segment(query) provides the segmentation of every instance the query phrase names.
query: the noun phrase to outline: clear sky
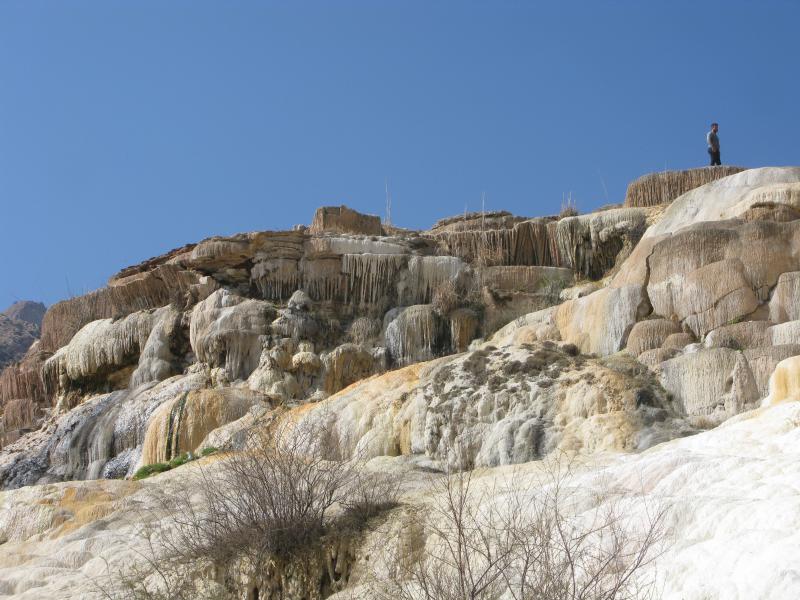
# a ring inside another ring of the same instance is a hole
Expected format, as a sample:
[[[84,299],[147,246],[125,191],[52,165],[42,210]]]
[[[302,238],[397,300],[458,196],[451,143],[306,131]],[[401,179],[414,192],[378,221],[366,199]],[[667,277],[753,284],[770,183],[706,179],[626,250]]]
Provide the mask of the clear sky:
[[[623,199],[627,182],[649,171],[705,165],[705,134],[712,119],[719,121],[723,162],[751,166],[800,164],[798,1],[576,2],[299,1],[115,0],[0,1],[0,306],[21,298],[51,302],[99,287],[118,269],[208,235],[283,228],[310,221],[316,206],[343,203],[362,211],[383,215],[386,178],[393,196],[392,221],[400,226],[422,228],[445,216],[480,208],[483,191],[487,207],[530,216],[558,213],[563,193],[571,193],[581,212]]]

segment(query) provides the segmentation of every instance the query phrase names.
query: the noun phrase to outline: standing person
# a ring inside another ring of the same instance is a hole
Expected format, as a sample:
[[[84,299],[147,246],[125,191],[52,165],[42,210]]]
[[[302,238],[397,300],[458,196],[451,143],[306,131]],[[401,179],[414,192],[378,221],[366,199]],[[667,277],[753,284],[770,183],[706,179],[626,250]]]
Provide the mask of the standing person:
[[[710,156],[710,166],[721,165],[720,150],[719,139],[717,133],[719,128],[718,123],[711,123],[711,129],[707,135],[708,152]]]

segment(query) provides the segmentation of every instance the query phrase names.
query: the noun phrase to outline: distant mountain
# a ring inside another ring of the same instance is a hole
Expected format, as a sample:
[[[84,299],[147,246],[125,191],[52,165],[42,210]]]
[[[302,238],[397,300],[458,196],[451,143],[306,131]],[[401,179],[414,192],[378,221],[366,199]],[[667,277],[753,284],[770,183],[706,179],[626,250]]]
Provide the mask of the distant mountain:
[[[5,310],[2,314],[12,319],[23,321],[34,325],[38,327],[41,327],[43,317],[46,311],[46,307],[42,302],[26,301],[18,301]]]
[[[18,301],[0,314],[0,369],[21,359],[34,341],[39,338],[42,320],[46,308],[44,304],[30,301]]]

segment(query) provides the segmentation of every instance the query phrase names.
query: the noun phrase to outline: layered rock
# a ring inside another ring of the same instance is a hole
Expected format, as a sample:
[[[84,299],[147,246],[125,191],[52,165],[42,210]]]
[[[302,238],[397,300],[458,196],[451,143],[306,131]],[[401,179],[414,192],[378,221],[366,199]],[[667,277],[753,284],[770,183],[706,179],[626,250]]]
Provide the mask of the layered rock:
[[[310,229],[311,233],[350,233],[368,235],[382,235],[382,230],[380,217],[372,215],[365,215],[352,210],[345,206],[331,207],[319,207],[314,216]]]
[[[687,192],[713,181],[741,172],[745,168],[734,166],[718,166],[678,171],[666,171],[645,175],[630,183],[627,189],[624,205],[628,207],[646,207],[670,202]]]
[[[502,265],[512,266],[537,265],[569,268],[588,278],[597,279],[614,266],[620,253],[633,247],[645,229],[646,213],[641,209],[614,209],[601,212],[555,220],[537,219],[515,223],[512,228],[494,229],[469,229],[461,231],[432,231],[443,252],[483,266]]]
[[[41,344],[44,351],[53,352],[66,345],[82,327],[95,320],[124,317],[134,312],[166,306],[172,300],[183,296],[190,292],[192,288],[200,283],[199,275],[174,264],[162,264],[152,270],[110,280],[109,286],[88,294],[60,302],[50,307],[43,318]]]

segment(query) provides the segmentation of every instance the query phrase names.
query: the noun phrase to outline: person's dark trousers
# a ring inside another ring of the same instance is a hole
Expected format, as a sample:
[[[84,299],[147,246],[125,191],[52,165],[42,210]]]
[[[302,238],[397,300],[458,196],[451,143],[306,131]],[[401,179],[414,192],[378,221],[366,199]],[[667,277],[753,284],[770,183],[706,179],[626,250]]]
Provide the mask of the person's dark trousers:
[[[710,156],[710,166],[716,166],[721,165],[720,150],[715,151],[708,147],[708,152]]]

